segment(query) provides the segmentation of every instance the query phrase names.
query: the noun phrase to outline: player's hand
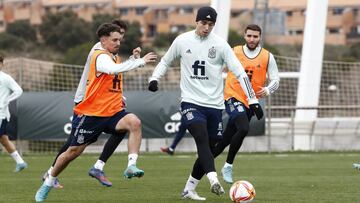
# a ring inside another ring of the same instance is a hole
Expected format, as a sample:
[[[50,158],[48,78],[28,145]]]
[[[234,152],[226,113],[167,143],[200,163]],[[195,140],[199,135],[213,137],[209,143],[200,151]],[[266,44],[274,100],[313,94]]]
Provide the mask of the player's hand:
[[[134,49],[133,49],[132,53],[134,58],[136,59],[140,58],[141,49],[142,48],[138,47]]]
[[[146,63],[152,62],[156,62],[157,56],[155,53],[151,52],[150,52],[147,54],[142,58],[145,62]]]
[[[251,103],[253,104],[249,104],[250,111],[251,110],[253,113],[253,115],[254,113],[259,121],[263,116],[264,114],[262,109],[259,103]]]
[[[270,92],[268,88],[266,87],[261,87],[261,88],[257,93],[256,91],[256,95],[259,99],[259,97],[266,97],[270,95]]]
[[[158,84],[157,80],[153,80],[149,82],[148,90],[154,92],[156,92],[158,89]]]

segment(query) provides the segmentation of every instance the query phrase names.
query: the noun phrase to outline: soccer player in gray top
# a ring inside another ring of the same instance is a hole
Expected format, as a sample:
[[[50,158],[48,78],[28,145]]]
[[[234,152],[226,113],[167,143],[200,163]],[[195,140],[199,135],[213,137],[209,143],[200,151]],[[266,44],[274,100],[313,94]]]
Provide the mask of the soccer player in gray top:
[[[14,144],[9,140],[6,130],[6,126],[9,120],[10,120],[9,103],[14,100],[21,96],[23,91],[22,89],[11,76],[3,72],[2,73],[4,57],[0,56],[0,142],[11,156],[16,162],[16,166],[14,172],[18,172],[26,168],[27,165],[22,158],[16,149]]]
[[[210,181],[210,191],[218,195],[224,194],[224,190],[219,182],[215,168],[212,150],[218,140],[222,138],[222,112],[224,106],[222,69],[225,64],[233,73],[240,83],[242,88],[247,96],[250,107],[260,118],[264,115],[250,83],[247,75],[227,42],[215,34],[211,32],[215,24],[217,15],[216,11],[210,7],[203,7],[198,10],[196,18],[196,29],[182,34],[175,39],[169,49],[156,67],[150,79],[149,86],[150,91],[158,91],[158,79],[162,77],[171,63],[176,58],[180,58],[181,76],[180,82],[181,96],[181,111],[184,123],[191,134],[194,138],[197,148],[198,157],[182,193],[182,198],[187,198],[195,200],[205,200],[206,198],[200,196],[196,193],[195,188],[199,182],[204,172]]]

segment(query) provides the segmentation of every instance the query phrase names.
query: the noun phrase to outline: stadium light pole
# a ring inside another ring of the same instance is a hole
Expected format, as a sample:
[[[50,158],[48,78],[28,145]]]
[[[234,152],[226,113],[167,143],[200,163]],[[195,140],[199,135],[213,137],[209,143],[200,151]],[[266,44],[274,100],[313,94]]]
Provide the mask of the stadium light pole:
[[[299,82],[298,83],[297,99],[296,106],[299,107],[305,107],[318,106],[319,102],[321,77],[324,47],[327,15],[328,0],[308,0],[307,4],[303,44],[301,61]],[[314,121],[317,117],[317,110],[296,110],[295,120],[300,121]],[[310,143],[311,145],[310,136],[300,136],[295,139],[295,149],[306,150],[311,149]]]
[[[211,3],[211,7],[213,7],[217,12],[217,21],[214,28],[213,32],[214,32],[221,37],[227,41],[228,37],[229,25],[230,20],[231,0],[212,0]]]

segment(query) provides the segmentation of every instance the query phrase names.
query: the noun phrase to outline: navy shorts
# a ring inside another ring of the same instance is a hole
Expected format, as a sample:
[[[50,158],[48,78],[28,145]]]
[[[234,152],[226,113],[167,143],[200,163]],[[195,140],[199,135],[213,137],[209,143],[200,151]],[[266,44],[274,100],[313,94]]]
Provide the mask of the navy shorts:
[[[0,136],[5,135],[7,134],[6,127],[8,122],[7,119],[2,119],[1,121],[0,119],[1,124],[0,125]]]
[[[202,122],[207,124],[207,127],[208,135],[213,138],[218,139],[222,139],[222,132],[223,128],[222,123],[222,110],[213,108],[205,107],[190,103],[186,102],[182,102],[181,105],[181,111],[182,117],[181,122],[183,122],[187,129],[190,124],[197,122]]]
[[[250,109],[246,107],[243,103],[234,98],[231,98],[225,101],[225,107],[226,111],[229,116],[228,124],[229,122],[229,124],[233,123],[236,117],[241,116],[247,116],[249,121],[250,121],[253,114],[252,113]]]
[[[123,110],[110,117],[103,117],[91,116],[81,115],[81,116],[74,114],[72,122],[72,128],[70,136],[71,139],[70,146],[79,146],[85,144],[90,144],[96,141],[100,135],[100,134],[104,132],[110,134],[118,134],[115,129],[116,125],[117,125],[118,121],[129,113]]]

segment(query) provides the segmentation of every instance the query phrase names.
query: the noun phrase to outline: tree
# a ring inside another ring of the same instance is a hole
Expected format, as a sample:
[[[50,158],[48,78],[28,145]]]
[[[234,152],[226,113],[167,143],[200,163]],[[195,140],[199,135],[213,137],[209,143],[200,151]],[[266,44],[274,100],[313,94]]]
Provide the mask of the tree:
[[[279,55],[280,53],[276,47],[272,45],[266,43],[262,46],[274,55]]]
[[[74,12],[70,11],[64,11],[66,12],[55,13],[57,14],[47,13],[43,18],[43,22],[40,28],[40,32],[46,44],[52,46],[61,50],[61,51],[65,51],[70,48],[87,42],[92,41],[92,35],[91,31],[90,24],[79,18],[77,16]]]
[[[242,35],[238,34],[235,30],[230,29],[229,31],[228,40],[229,45],[232,47],[239,45],[241,45],[245,44],[245,41]]]
[[[35,42],[37,39],[36,33],[36,29],[32,26],[30,25],[29,21],[25,20],[21,20],[17,21],[13,22],[15,23],[8,24],[6,28],[6,32],[13,35],[29,41]]]
[[[154,40],[153,42],[153,46],[160,48],[162,48],[169,47],[174,40],[178,35],[178,33],[174,32],[176,33],[160,33],[156,35]]]
[[[121,43],[120,49],[119,52],[122,55],[130,55],[132,54],[132,50],[137,47],[141,47],[142,43],[141,44],[141,39],[142,35],[139,22],[135,21],[135,22],[128,24],[128,29],[125,34],[124,40]]]
[[[94,43],[88,42],[69,49],[66,53],[62,62],[66,64],[70,64],[83,65],[85,64],[88,54],[91,49]]]
[[[348,56],[343,57],[346,58],[348,61],[352,59],[349,58],[352,58],[354,62],[355,61],[359,61],[360,57],[360,42],[358,43],[354,43],[356,44],[351,45]]]
[[[120,16],[116,15],[106,14],[94,14],[92,18],[91,27],[92,31],[95,41],[97,40],[96,32],[99,26],[104,23],[110,23],[112,20],[116,19],[120,19]]]
[[[0,49],[7,50],[11,50],[22,51],[23,45],[24,47],[25,42],[23,39],[18,37],[11,34],[5,33],[0,33]]]

